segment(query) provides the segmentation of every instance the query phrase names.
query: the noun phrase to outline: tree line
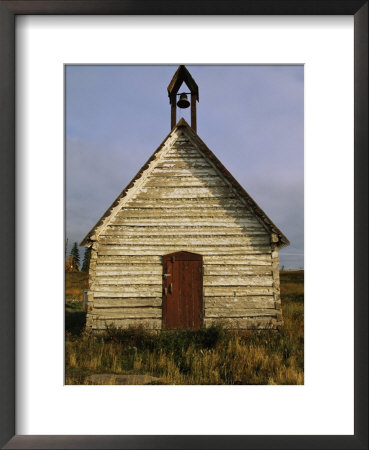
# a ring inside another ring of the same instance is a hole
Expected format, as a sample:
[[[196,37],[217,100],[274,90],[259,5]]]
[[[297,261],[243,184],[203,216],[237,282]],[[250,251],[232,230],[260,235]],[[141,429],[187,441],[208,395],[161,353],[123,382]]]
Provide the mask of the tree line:
[[[88,272],[89,268],[91,253],[91,247],[89,247],[85,250],[82,265],[82,267],[80,263],[80,258],[79,249],[76,241],[73,245],[69,255],[66,257],[65,266],[65,270],[69,272],[78,272],[76,271]]]

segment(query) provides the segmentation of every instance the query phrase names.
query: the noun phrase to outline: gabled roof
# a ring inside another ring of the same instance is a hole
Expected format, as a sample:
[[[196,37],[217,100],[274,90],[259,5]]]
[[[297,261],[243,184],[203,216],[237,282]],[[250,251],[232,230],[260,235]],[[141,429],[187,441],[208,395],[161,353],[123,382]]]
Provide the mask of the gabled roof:
[[[120,201],[124,198],[135,183],[142,175],[165,145],[169,138],[181,128],[202,152],[211,161],[225,178],[229,181],[233,188],[246,203],[256,216],[260,218],[262,223],[269,232],[278,235],[278,245],[282,247],[290,244],[286,237],[276,226],[239,183],[200,138],[182,117],[177,124],[147,161],[132,180],[123,190],[107,210],[97,223],[89,232],[82,241],[80,245],[87,245],[90,241],[95,232],[103,223],[106,218],[110,216],[113,210],[119,205]]]
[[[197,84],[191,75],[188,70],[184,65],[180,65],[174,75],[168,87],[168,96],[171,97],[172,93],[176,94],[184,81],[192,93],[195,94],[196,99],[198,102],[199,98],[198,86]]]

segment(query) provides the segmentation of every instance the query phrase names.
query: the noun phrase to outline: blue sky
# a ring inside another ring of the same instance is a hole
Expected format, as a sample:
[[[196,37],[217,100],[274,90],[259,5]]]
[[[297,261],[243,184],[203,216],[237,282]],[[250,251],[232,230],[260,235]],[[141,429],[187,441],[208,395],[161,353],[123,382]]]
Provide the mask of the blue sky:
[[[303,267],[304,231],[304,66],[186,65],[199,87],[197,133],[271,219],[290,240],[291,245],[280,252],[281,267],[290,268]],[[66,234],[69,241],[69,251],[74,241],[80,242],[170,131],[170,107],[166,88],[178,66],[165,65],[145,66],[120,65],[108,66],[68,66],[66,72]],[[182,116],[190,123],[189,110],[177,110],[177,121]]]

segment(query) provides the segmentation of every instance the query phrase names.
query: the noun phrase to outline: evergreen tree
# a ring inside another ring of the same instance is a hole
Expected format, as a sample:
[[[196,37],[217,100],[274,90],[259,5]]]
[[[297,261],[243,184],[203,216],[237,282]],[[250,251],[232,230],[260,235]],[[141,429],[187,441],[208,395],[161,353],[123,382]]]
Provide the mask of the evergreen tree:
[[[80,262],[80,258],[79,254],[78,245],[76,241],[73,246],[70,254],[73,258],[73,265],[77,268],[75,269],[79,270]]]
[[[84,272],[88,272],[89,271],[89,267],[90,263],[91,253],[92,247],[87,247],[85,251],[84,256],[82,267],[82,269],[80,269]]]

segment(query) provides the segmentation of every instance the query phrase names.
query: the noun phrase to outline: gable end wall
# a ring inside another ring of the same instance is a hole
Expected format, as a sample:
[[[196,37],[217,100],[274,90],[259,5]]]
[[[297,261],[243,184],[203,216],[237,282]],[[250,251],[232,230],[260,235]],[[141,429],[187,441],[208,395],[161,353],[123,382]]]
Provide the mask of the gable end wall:
[[[226,180],[183,133],[179,131],[175,143],[161,151],[143,180],[132,188],[130,194],[115,210],[113,215],[101,226],[92,250],[90,268],[90,285],[87,321],[87,328],[95,330],[103,329],[109,324],[123,328],[133,325],[143,324],[151,329],[162,329],[162,255],[183,250],[203,255],[203,276],[204,324],[221,323],[228,328],[255,329],[276,328],[281,322],[278,262],[278,250],[270,234],[234,191]]]

